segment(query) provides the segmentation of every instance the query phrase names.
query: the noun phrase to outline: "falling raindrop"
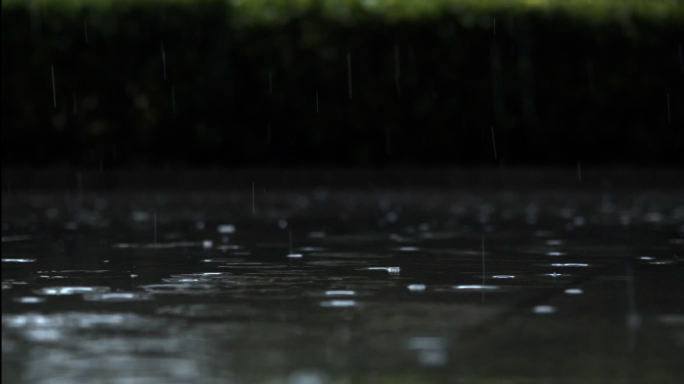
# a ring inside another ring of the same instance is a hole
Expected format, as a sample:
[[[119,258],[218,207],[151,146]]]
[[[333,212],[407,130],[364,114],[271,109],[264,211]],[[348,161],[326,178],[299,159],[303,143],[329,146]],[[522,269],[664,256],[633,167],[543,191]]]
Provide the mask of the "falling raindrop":
[[[172,105],[174,113],[177,113],[176,105],[175,88],[173,85],[171,88],[172,101]]]
[[[293,245],[292,234],[292,230],[290,226],[289,233],[289,238],[290,250],[290,254],[294,253],[293,252]]]
[[[498,42],[493,38],[490,43],[490,64],[492,83],[493,99],[496,118],[500,121],[502,120],[505,114],[505,109],[503,91],[503,81],[501,57],[500,48]]]
[[[583,290],[582,289],[574,288],[569,288],[564,291],[567,294],[582,294],[583,292]]]
[[[494,155],[495,159],[497,159],[497,154],[496,149],[495,138],[494,133],[493,126],[491,127],[492,139]]]
[[[391,142],[389,126],[385,128],[386,148],[386,154],[388,157],[391,156],[392,149],[391,146]]]
[[[167,77],[166,70],[166,59],[164,45],[162,41],[161,44],[161,51],[163,66],[163,73],[164,79],[165,81]]]
[[[349,52],[347,52],[347,61],[348,77],[348,81],[349,97],[351,100],[352,96],[352,80],[351,61],[351,56]]]
[[[581,180],[581,170],[580,163],[578,160],[578,178],[580,182]]]
[[[269,82],[269,94],[272,94],[272,73],[270,70],[268,74]]]
[[[217,228],[218,233],[223,234],[225,234],[234,233],[236,229],[234,224],[222,224],[221,226],[220,224]]]
[[[484,236],[482,236],[482,286],[485,286],[485,253]],[[484,303],[484,289],[482,292],[482,300]]]
[[[518,63],[519,75],[521,84],[520,89],[521,95],[520,99],[526,125],[531,125],[536,119],[534,92],[534,72],[531,52],[531,41],[529,29],[524,24],[520,31]]]
[[[77,175],[77,183],[79,191],[79,206],[80,208],[80,204],[83,199],[83,193],[82,176],[81,172],[78,172]]]
[[[400,82],[399,83],[400,75],[400,54],[398,45],[395,44],[395,84],[398,96],[401,97]]]
[[[594,83],[593,66],[593,62],[589,62],[587,66],[588,79],[589,83],[589,89],[590,95],[594,96],[595,88]]]
[[[668,123],[671,123],[670,103],[670,95],[671,94],[667,93],[667,103],[668,119]]]
[[[545,305],[538,305],[533,308],[534,313],[541,314],[548,314],[553,313],[555,312],[555,308],[553,306]]]
[[[51,68],[52,83],[53,93],[53,103],[55,110],[56,108],[56,93],[55,80],[54,69],[54,65],[52,65]]]

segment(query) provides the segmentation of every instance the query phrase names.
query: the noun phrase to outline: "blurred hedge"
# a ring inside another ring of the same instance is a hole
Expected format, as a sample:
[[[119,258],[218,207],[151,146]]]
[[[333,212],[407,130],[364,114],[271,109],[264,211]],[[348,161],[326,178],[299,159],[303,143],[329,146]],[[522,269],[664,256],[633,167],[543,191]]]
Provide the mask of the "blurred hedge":
[[[684,6],[678,1],[409,0],[237,0],[97,1],[3,1],[2,28],[2,163],[69,161],[78,165],[148,161],[160,163],[332,163],[361,164],[435,162],[538,162],[613,161],[681,163],[683,79],[681,44],[684,33]],[[492,126],[496,136],[496,160],[492,143]],[[351,63],[351,97],[347,65]]]

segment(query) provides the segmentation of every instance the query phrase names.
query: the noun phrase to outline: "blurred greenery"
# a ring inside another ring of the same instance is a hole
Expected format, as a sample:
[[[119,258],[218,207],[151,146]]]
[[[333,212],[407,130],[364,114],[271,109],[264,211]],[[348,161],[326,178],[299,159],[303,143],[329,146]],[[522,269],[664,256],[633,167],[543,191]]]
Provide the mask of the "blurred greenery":
[[[681,38],[684,34],[684,3],[672,0],[564,0],[294,0],[134,0],[27,1],[11,0],[2,2],[2,109],[3,163],[65,161],[96,166],[101,158],[124,164],[139,161],[210,163],[312,163],[340,161],[349,164],[437,162],[546,162],[602,161],[663,162],[681,161],[683,86],[681,63]],[[492,151],[491,126],[496,134],[497,160]],[[351,66],[353,97],[349,97],[348,62]]]

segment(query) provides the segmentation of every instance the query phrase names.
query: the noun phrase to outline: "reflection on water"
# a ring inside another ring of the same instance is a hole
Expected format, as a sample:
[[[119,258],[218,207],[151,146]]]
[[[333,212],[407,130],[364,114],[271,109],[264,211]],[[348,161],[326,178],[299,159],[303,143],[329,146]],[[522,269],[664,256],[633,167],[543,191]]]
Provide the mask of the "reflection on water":
[[[519,192],[374,190],[334,191],[317,188],[310,191],[218,192],[84,194],[77,202],[59,193],[14,193],[11,200],[3,199],[2,318],[3,382],[20,383],[545,383],[673,383],[683,376],[684,320],[684,248],[684,193]],[[258,199],[258,210],[252,211],[252,198]]]

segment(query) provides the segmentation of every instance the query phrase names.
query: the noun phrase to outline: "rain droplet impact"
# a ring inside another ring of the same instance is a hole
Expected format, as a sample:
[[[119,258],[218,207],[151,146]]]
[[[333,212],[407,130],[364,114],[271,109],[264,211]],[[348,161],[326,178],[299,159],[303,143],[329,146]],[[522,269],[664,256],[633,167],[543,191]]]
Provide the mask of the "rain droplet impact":
[[[407,287],[410,291],[418,292],[419,291],[423,291],[426,289],[426,285],[422,284],[412,284]]]
[[[553,313],[557,310],[552,306],[546,305],[538,305],[533,308],[533,312],[539,314],[548,314]]]
[[[322,301],[320,305],[324,307],[352,307],[357,306],[357,302],[353,300],[333,300],[329,301]]]
[[[49,287],[40,289],[35,291],[36,294],[47,295],[75,295],[97,293],[107,293],[110,291],[110,287],[100,286],[90,287],[86,286],[68,286],[64,287]]]
[[[498,286],[488,285],[459,285],[451,287],[454,289],[459,290],[496,290],[500,288]]]

